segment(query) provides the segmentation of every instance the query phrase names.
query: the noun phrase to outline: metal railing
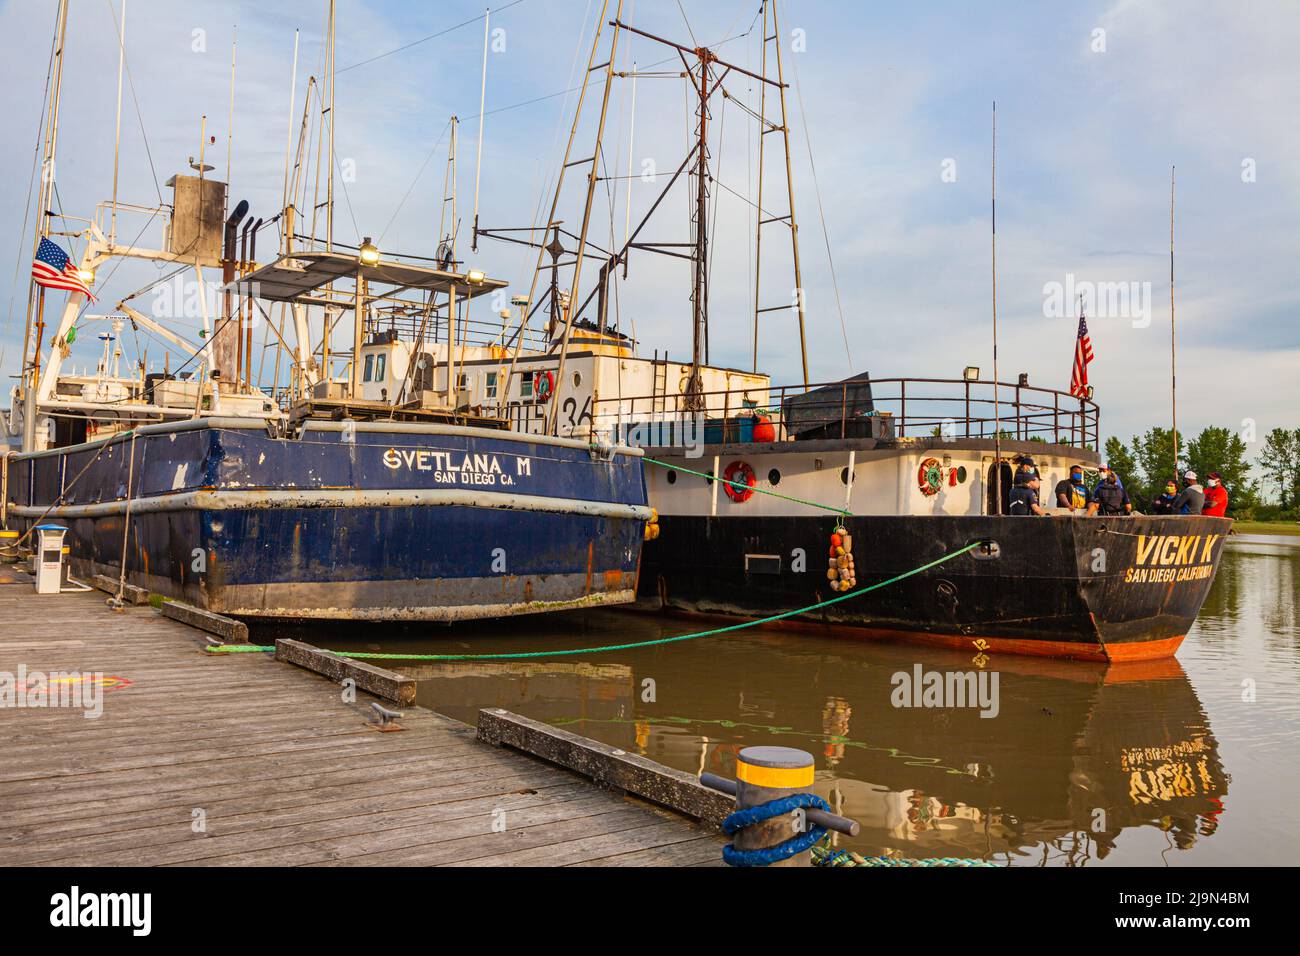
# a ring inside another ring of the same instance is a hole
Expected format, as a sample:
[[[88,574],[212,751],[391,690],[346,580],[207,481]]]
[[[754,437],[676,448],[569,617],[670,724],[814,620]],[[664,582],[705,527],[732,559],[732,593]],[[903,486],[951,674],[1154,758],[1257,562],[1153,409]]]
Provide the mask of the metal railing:
[[[928,437],[993,439],[999,432],[1004,440],[1036,441],[1097,448],[1099,440],[1099,408],[1094,401],[1054,389],[986,380],[919,378],[861,378],[821,384],[724,390],[703,392],[690,411],[686,395],[668,393],[596,400],[593,415],[594,430],[626,436],[631,429],[703,415],[707,442],[752,440],[753,426],[764,419],[771,424],[776,441],[815,438],[870,437],[883,439]]]

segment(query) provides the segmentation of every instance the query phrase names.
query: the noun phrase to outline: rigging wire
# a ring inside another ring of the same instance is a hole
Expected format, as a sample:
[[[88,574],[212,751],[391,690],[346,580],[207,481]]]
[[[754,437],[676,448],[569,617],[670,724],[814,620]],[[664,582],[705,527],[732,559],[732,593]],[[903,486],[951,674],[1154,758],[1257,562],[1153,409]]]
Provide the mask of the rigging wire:
[[[440,31],[410,42],[401,46],[337,70],[335,75],[352,70],[414,47],[428,41],[445,35],[484,19],[486,14],[471,18]],[[524,2],[524,0],[513,0],[495,10],[498,15],[507,10]]]

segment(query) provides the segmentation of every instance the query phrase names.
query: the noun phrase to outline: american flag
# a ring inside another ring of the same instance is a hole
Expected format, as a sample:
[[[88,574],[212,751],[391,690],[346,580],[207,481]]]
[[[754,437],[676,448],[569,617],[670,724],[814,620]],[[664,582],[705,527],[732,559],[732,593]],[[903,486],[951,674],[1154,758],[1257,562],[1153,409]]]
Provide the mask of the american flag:
[[[1085,316],[1080,315],[1070,388],[1071,394],[1083,398],[1087,397],[1088,382],[1087,367],[1094,357],[1086,323]]]
[[[92,303],[95,299],[86,283],[81,279],[79,270],[71,261],[69,257],[58,245],[46,238],[41,238],[32,267],[32,275],[37,284],[44,287],[83,293]]]

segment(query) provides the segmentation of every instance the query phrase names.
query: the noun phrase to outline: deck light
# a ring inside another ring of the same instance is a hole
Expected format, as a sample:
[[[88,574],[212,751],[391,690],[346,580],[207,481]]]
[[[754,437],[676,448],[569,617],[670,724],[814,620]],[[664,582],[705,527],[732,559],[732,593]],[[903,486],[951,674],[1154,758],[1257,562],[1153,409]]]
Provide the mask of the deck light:
[[[85,285],[92,285],[95,280],[95,273],[94,269],[82,268],[78,270],[78,277]]]
[[[377,265],[380,260],[380,252],[377,246],[373,244],[371,238],[367,236],[363,240],[358,257],[361,264],[370,266]]]
[[[963,372],[963,378],[967,381],[978,381],[980,374],[980,368],[973,366],[966,366]]]
[[[483,271],[474,269],[476,270],[469,270],[466,275],[466,278],[469,283],[475,285],[480,285],[486,280],[486,276]]]

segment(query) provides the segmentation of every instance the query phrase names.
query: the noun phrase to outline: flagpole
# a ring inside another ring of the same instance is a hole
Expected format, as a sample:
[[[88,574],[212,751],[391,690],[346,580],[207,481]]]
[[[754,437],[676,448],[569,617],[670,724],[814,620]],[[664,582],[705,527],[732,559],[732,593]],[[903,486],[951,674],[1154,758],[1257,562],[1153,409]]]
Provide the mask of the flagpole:
[[[1171,165],[1170,218],[1170,321],[1171,343],[1171,405],[1174,472],[1175,482],[1178,478],[1179,441],[1177,425],[1176,384],[1176,338],[1175,315],[1174,231],[1175,221],[1175,167]]]
[[[996,264],[996,103],[994,100],[992,114],[991,210],[992,237],[991,244],[993,361],[993,372],[995,419],[994,505],[996,514],[1002,514],[1001,479],[1000,399],[999,393],[998,346]]]

